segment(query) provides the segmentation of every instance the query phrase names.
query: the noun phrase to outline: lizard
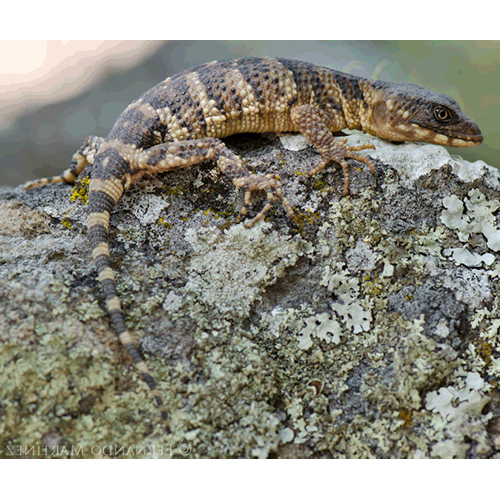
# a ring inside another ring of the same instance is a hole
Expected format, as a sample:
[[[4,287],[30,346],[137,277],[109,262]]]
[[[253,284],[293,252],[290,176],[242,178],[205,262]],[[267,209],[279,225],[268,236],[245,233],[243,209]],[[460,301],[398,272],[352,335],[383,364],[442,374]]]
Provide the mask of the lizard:
[[[60,175],[25,183],[25,189],[61,182],[72,184],[85,168],[89,167],[91,177],[88,196],[88,237],[112,328],[151,391],[168,432],[168,414],[158,388],[127,327],[116,287],[109,247],[108,234],[111,213],[127,188],[145,174],[155,174],[211,161],[230,179],[236,188],[244,191],[244,204],[236,221],[240,222],[247,212],[254,191],[265,191],[266,202],[258,214],[244,225],[250,228],[264,217],[275,201],[280,200],[288,216],[293,217],[293,210],[283,191],[278,176],[249,173],[241,160],[221,139],[237,133],[298,132],[304,135],[321,155],[321,159],[307,174],[314,175],[333,163],[340,165],[344,176],[343,197],[349,194],[350,180],[348,159],[359,160],[375,174],[375,165],[369,157],[359,151],[373,149],[373,145],[347,146],[347,137],[336,141],[333,134],[347,128],[359,130],[391,142],[418,141],[457,147],[468,147],[481,144],[483,137],[477,125],[462,112],[456,101],[447,96],[413,84],[371,80],[294,59],[251,57],[205,63],[169,77],[140,96],[123,111],[106,137],[90,136],[72,158],[69,167]]]

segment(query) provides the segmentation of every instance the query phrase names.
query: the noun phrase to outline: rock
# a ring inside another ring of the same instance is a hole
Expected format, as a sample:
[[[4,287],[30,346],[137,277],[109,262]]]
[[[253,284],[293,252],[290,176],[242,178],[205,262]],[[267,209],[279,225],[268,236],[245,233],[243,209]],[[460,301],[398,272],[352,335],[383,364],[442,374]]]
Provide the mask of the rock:
[[[235,223],[243,198],[211,164],[145,179],[125,194],[111,220],[111,251],[124,310],[171,415],[171,434],[166,435],[150,394],[110,330],[86,238],[86,211],[81,191],[61,184],[26,192],[21,188],[0,190],[0,277],[1,447],[3,456],[169,457],[422,458],[499,458],[500,426],[498,379],[500,374],[499,305],[500,178],[497,170],[480,161],[471,164],[437,146],[417,144],[395,145],[355,133],[349,137],[349,144],[373,143],[377,149],[365,151],[378,164],[375,177],[359,162],[351,162],[351,196],[341,199],[343,175],[333,166],[311,178],[303,174],[320,159],[317,151],[293,137],[239,136],[226,140],[251,170],[279,174],[296,216],[290,221],[278,203],[264,221],[249,230]],[[265,199],[256,195],[254,216]]]

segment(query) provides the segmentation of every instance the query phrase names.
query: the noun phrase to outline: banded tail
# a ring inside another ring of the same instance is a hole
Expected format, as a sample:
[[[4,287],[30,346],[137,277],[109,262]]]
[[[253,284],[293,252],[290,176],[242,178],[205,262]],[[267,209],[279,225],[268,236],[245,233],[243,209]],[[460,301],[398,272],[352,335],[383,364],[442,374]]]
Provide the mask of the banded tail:
[[[144,382],[148,385],[159,408],[167,431],[169,430],[167,413],[156,384],[148,369],[146,364],[139,353],[126,327],[114,279],[109,250],[108,235],[110,215],[115,204],[122,196],[124,189],[121,178],[128,177],[121,172],[123,158],[113,167],[107,165],[109,161],[109,152],[95,162],[99,149],[104,143],[104,139],[96,136],[90,136],[73,156],[70,166],[60,175],[28,182],[24,186],[26,190],[61,182],[72,184],[89,163],[93,167],[92,177],[90,183],[88,204],[89,210],[88,225],[89,239],[94,259],[109,315],[112,328],[139,371]],[[99,165],[101,169],[94,167]]]
[[[139,353],[125,324],[124,318],[116,288],[109,250],[108,235],[110,215],[115,204],[122,196],[124,189],[121,180],[114,178],[106,180],[94,178],[90,180],[89,199],[89,210],[88,225],[89,239],[94,260],[104,296],[112,327],[121,343],[132,359],[133,363],[139,371],[144,382],[148,385],[157,404],[166,427],[168,430],[168,416],[157,386],[145,362]]]

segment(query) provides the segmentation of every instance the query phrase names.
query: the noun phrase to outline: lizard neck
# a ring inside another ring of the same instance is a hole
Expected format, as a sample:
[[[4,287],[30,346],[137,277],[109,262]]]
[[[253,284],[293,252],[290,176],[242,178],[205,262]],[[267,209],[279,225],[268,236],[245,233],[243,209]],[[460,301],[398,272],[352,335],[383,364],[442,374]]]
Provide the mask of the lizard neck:
[[[365,79],[360,79],[359,85],[361,89],[363,97],[363,105],[358,107],[358,115],[359,129],[366,133],[368,133],[375,136],[384,138],[380,127],[374,125],[374,121],[373,118],[379,103],[383,102],[391,106],[390,96],[387,93],[388,84],[384,82]]]
[[[363,78],[340,72],[334,71],[335,85],[339,92],[339,102],[341,106],[345,124],[350,129],[355,129],[362,130],[363,115],[366,113],[367,103],[365,99],[365,91],[368,81]]]

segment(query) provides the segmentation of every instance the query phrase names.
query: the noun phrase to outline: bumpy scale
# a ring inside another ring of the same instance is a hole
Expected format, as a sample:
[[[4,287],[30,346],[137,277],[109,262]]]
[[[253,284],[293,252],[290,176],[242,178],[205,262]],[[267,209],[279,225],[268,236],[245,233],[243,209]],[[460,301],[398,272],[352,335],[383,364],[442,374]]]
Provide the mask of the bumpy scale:
[[[207,63],[168,78],[131,103],[121,115],[106,138],[89,137],[73,157],[69,168],[59,176],[26,183],[26,189],[58,182],[72,183],[87,165],[91,165],[88,226],[90,245],[113,328],[152,392],[168,429],[168,416],[157,387],[126,328],[111,263],[108,240],[109,219],[113,208],[130,184],[146,174],[153,174],[190,166],[212,159],[234,185],[245,192],[244,206],[237,221],[246,214],[253,191],[265,191],[268,199],[261,211],[244,225],[249,228],[262,219],[276,200],[280,199],[289,217],[293,213],[277,176],[250,174],[239,159],[220,139],[234,134],[246,132],[300,132],[320,151],[322,159],[308,174],[313,175],[332,163],[340,164],[344,175],[343,195],[348,195],[350,183],[348,157],[365,163],[373,174],[376,168],[369,158],[360,154],[359,150],[372,149],[372,145],[350,147],[346,145],[347,138],[336,142],[331,134],[346,128],[358,129],[384,139],[394,141],[423,141],[443,145],[467,147],[482,143],[482,136],[476,124],[464,115],[453,99],[418,86],[367,80],[301,61],[276,58],[245,58],[241,59]]]

